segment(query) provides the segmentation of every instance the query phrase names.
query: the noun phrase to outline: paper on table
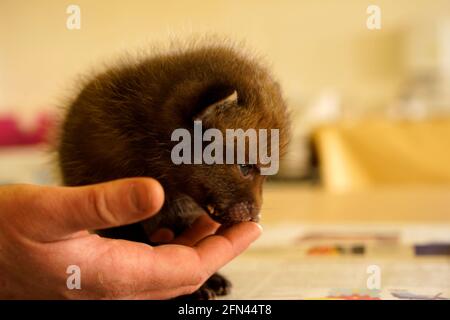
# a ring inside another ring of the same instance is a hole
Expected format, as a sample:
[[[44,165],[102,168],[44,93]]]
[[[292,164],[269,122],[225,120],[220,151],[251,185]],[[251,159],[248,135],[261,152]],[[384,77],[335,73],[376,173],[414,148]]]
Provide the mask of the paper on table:
[[[223,269],[223,273],[230,278],[234,285],[232,293],[225,299],[295,299],[326,298],[337,295],[346,296],[354,294],[351,298],[377,297],[383,299],[399,299],[391,293],[403,290],[410,293],[409,297],[434,297],[440,294],[439,298],[450,298],[450,257],[433,257],[429,258],[415,257],[409,247],[403,240],[412,240],[400,237],[399,243],[391,245],[397,248],[388,254],[381,254],[378,250],[368,251],[364,256],[306,256],[295,240],[309,232],[324,232],[323,227],[314,227],[278,226],[273,228],[271,232],[267,233],[261,243],[256,245]],[[369,229],[379,233],[388,232],[392,233],[393,229],[380,226],[367,228],[363,226],[330,226],[326,231],[332,230],[342,232],[365,232]],[[371,274],[367,268],[372,265],[379,266],[381,285],[379,290],[368,290],[367,281]],[[444,232],[444,226],[429,226],[421,231],[421,242],[426,241],[425,232],[429,233],[434,240],[439,232]],[[411,238],[411,233],[406,232],[408,226],[403,226],[398,231],[400,235],[407,234]],[[279,233],[290,236],[283,238]],[[445,230],[450,235],[450,227]]]

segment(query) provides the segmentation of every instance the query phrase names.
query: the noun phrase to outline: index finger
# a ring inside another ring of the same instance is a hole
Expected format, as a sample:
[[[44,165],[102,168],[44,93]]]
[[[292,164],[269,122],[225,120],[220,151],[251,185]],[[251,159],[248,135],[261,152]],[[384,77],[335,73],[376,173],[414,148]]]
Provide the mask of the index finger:
[[[164,283],[166,289],[184,286],[199,286],[211,275],[242,252],[261,235],[262,229],[259,225],[253,222],[242,222],[205,238],[197,243],[194,247],[190,247],[182,245],[165,245],[154,247],[151,264],[146,267],[148,271],[144,276],[142,284],[150,284],[156,281]]]
[[[226,229],[220,230],[220,228],[218,234],[212,235],[197,243],[195,247],[200,259],[201,264],[208,275],[211,275],[227,263],[240,254],[253,242],[262,234],[262,228],[259,224],[252,222],[243,222]]]

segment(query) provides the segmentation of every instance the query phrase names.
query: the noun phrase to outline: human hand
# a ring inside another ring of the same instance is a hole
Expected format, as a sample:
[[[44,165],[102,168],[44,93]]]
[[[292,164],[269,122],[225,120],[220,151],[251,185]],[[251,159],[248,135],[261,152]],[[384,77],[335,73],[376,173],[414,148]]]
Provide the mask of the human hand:
[[[147,178],[131,178],[86,187],[57,187],[26,185],[0,186],[0,299],[54,299],[65,298],[98,299],[102,298],[145,299],[163,299],[191,293],[198,289],[208,277],[247,248],[261,233],[259,226],[252,222],[244,222],[216,232],[218,225],[205,216],[201,218],[188,230],[169,244],[154,247],[141,243],[104,238],[86,231],[123,225],[143,220],[157,213],[165,199],[162,187],[155,180]],[[81,273],[81,289],[69,290],[66,283],[68,275],[66,271],[69,265],[79,266]]]

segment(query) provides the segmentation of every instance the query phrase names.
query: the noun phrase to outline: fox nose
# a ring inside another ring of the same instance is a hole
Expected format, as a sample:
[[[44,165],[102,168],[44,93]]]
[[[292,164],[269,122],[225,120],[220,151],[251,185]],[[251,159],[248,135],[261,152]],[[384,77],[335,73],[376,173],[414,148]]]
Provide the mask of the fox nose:
[[[230,207],[228,211],[228,219],[234,221],[238,222],[245,221],[251,221],[258,222],[260,217],[259,214],[259,208],[252,202],[248,201],[244,201],[235,204]]]

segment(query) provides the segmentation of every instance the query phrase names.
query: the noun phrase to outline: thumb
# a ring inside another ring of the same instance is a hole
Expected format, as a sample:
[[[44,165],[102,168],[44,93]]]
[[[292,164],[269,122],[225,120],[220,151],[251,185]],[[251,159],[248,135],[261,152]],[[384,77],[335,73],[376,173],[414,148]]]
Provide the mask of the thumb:
[[[33,226],[39,238],[46,237],[57,238],[65,236],[78,231],[85,230],[100,229],[128,224],[143,220],[152,216],[158,212],[164,201],[164,193],[162,187],[156,180],[149,178],[130,178],[93,185],[80,187],[54,187],[32,186],[19,186],[25,188],[31,188],[17,196],[22,200],[14,204],[20,205],[25,219],[29,222],[28,227]]]

